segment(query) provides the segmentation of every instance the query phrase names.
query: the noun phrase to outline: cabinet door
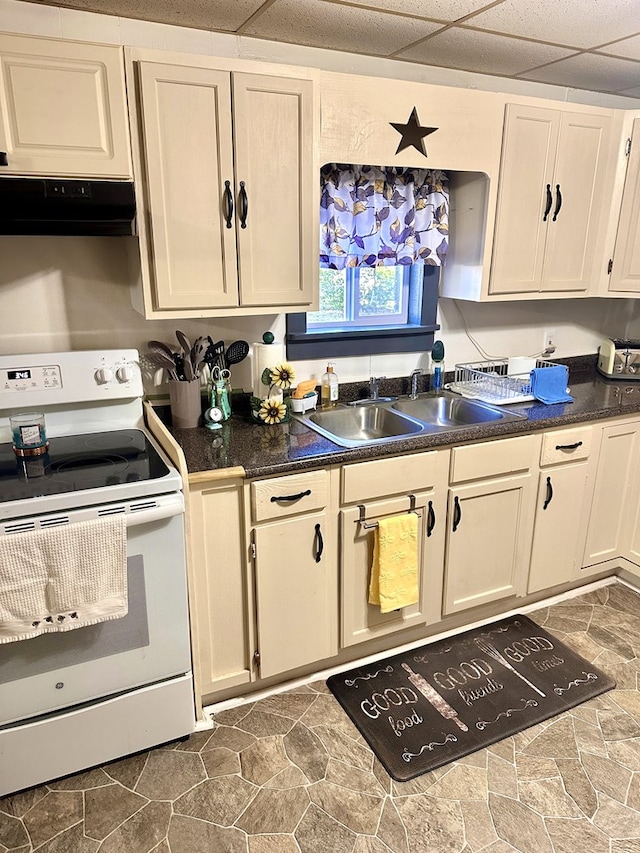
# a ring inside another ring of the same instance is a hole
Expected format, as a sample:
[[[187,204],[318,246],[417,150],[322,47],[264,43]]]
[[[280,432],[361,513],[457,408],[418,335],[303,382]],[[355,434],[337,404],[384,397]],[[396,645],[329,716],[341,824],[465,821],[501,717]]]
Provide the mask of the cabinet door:
[[[416,511],[419,517],[418,538],[420,578],[418,603],[384,615],[378,606],[368,604],[368,594],[375,536],[375,529],[363,527],[359,522],[359,508],[353,507],[341,511],[341,646],[349,646],[419,624],[432,624],[440,619],[444,546],[444,534],[446,522],[446,492],[432,490],[416,494]],[[371,525],[383,517],[407,512],[407,497],[366,503],[366,521]]]
[[[489,293],[518,293],[537,292],[541,289],[543,264],[549,215],[545,216],[553,186],[553,169],[560,124],[559,111],[509,104],[506,109],[497,216]]]
[[[327,516],[323,511],[258,526],[254,529],[256,598],[260,675],[263,679],[337,654],[337,561],[334,538],[328,534]]]
[[[251,678],[252,631],[247,594],[246,547],[242,522],[242,483],[231,481],[191,486],[189,494],[188,521],[189,586],[194,666],[197,693],[199,697],[249,682]]]
[[[201,309],[238,305],[235,229],[225,222],[225,183],[229,181],[229,195],[233,195],[233,166],[230,73],[208,69],[147,62],[139,62],[139,78],[147,191],[151,233],[151,263],[156,303],[154,307],[160,309]]]
[[[449,490],[445,563],[444,614],[448,615],[472,607],[511,596],[524,594],[532,525],[531,474],[522,475],[457,487]]]
[[[606,192],[605,172],[610,132],[610,118],[606,116],[577,113],[563,113],[553,183],[553,205],[549,219],[542,286],[542,291],[586,291],[592,279],[598,228],[601,224],[600,215],[603,206],[595,191]]]
[[[540,472],[539,479],[528,589],[530,594],[571,580],[581,559],[586,531],[584,522],[588,469],[588,461],[550,469]]]
[[[131,176],[131,168],[122,52],[120,47],[60,41],[2,34],[0,40],[0,150],[7,153],[8,167],[2,167],[2,174],[126,178]]]
[[[626,551],[625,535],[630,515],[630,495],[640,447],[638,422],[603,428],[594,487],[589,516],[589,524],[582,566],[590,566],[623,555]]]
[[[640,119],[635,119],[633,126],[633,142],[628,162],[613,261],[612,273],[609,287],[610,291],[621,291],[633,293],[640,292]]]
[[[241,306],[309,306],[313,300],[318,267],[318,233],[317,224],[319,197],[314,151],[314,90],[312,80],[233,73],[233,100],[236,165],[236,217],[239,260],[240,300]]]

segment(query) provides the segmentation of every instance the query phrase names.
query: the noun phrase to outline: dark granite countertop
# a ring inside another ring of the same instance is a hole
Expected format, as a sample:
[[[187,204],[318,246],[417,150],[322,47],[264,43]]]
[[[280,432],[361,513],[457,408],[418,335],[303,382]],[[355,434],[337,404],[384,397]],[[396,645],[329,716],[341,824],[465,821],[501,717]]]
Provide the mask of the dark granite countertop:
[[[190,475],[216,471],[218,478],[224,469],[242,468],[248,478],[268,476],[330,465],[378,458],[502,436],[511,436],[593,420],[617,417],[640,412],[640,382],[621,382],[602,379],[595,369],[595,356],[570,365],[569,385],[574,402],[551,405],[529,402],[502,408],[525,414],[526,419],[505,423],[493,423],[428,434],[378,445],[348,449],[342,448],[295,420],[280,425],[264,426],[253,424],[245,417],[235,414],[220,430],[214,431],[201,427],[193,429],[169,429],[183,450]],[[169,410],[158,410],[161,418],[166,419]]]

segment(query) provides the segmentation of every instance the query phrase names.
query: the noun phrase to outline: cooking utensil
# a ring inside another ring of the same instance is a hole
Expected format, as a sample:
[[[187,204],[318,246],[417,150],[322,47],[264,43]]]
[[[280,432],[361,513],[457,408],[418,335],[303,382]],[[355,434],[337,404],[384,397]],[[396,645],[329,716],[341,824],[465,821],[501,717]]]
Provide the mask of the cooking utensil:
[[[171,348],[166,344],[160,341],[150,340],[148,343],[149,350],[154,353],[166,355],[169,359],[173,360],[173,352]]]
[[[226,369],[227,368],[244,360],[249,352],[249,344],[243,340],[239,340],[231,343],[227,348],[224,356]]]
[[[148,353],[147,357],[151,363],[166,370],[170,379],[176,381],[179,379],[175,361],[164,354],[164,353],[152,351]]]
[[[183,351],[183,355],[186,357],[190,355],[191,350],[192,346],[190,341],[188,337],[180,330],[176,330],[176,337]]]
[[[198,376],[203,361],[207,346],[207,338],[200,336],[195,340],[191,349],[190,356],[191,362],[195,372]]]
[[[523,675],[515,669],[509,661],[488,641],[480,637],[474,639],[476,646],[483,652],[497,661],[520,678],[541,696],[545,698],[545,694]]]

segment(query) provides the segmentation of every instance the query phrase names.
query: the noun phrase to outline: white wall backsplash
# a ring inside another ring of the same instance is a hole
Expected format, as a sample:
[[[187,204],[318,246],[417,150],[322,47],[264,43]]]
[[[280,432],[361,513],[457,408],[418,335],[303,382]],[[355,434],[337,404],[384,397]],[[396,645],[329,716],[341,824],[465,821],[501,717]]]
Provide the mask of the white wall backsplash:
[[[4,354],[127,346],[145,352],[148,339],[174,340],[176,326],[192,337],[208,333],[213,339],[259,341],[264,330],[272,330],[280,341],[286,327],[283,315],[180,321],[146,321],[131,308],[126,242],[136,238],[68,238],[0,237],[0,352]],[[587,94],[568,89],[404,63],[133,20],[12,0],[0,0],[1,29],[11,32],[158,47],[162,49],[311,65],[329,70],[392,77],[489,90],[509,91],[561,100],[581,100]],[[559,357],[595,352],[601,336],[640,335],[640,313],[634,301],[592,299],[480,304],[442,299],[438,316],[443,330],[436,335],[446,343],[446,365],[483,358],[465,334],[465,322],[485,352],[498,356],[540,352],[545,328],[556,329]],[[340,382],[365,380],[370,376],[406,376],[416,367],[428,367],[426,354],[397,354],[367,357],[316,360],[295,363],[299,379],[322,375],[329,360],[334,361]],[[251,387],[249,359],[234,368],[233,387]],[[637,101],[592,93],[593,104],[636,107]]]

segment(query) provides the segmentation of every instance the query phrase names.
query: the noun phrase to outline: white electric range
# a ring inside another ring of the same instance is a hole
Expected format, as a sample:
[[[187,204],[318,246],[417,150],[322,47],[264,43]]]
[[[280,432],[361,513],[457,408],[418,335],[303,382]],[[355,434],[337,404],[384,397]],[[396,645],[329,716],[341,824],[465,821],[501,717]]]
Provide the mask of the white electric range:
[[[136,350],[108,350],[0,356],[0,537],[119,515],[126,517],[127,545],[128,613],[122,618],[59,633],[49,633],[26,640],[0,643],[0,796],[187,735],[195,729],[186,582],[182,478],[145,428],[142,408],[143,386]],[[48,446],[19,456],[13,449],[9,416],[23,412],[44,414]]]

